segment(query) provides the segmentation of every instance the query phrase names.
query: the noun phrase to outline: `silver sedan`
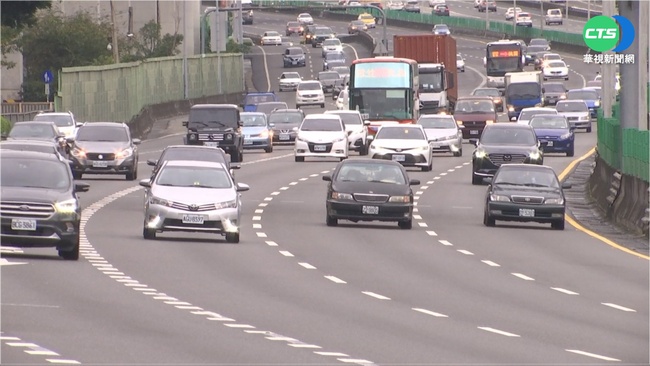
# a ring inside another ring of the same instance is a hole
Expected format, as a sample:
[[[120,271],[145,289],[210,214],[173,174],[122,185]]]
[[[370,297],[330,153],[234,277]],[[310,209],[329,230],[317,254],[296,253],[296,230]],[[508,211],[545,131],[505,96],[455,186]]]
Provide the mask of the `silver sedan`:
[[[235,183],[226,166],[221,163],[198,161],[174,160],[165,162],[158,173],[153,178],[140,181],[140,185],[147,189],[143,230],[144,239],[155,239],[157,232],[174,231],[216,233],[225,236],[227,242],[238,243],[240,236],[241,198],[240,192],[249,190],[249,186],[242,183]]]
[[[419,117],[417,124],[421,124],[424,129],[431,148],[434,153],[443,152],[450,152],[457,157],[462,156],[462,133],[461,129],[465,126],[459,126],[452,115],[440,114],[425,115]]]

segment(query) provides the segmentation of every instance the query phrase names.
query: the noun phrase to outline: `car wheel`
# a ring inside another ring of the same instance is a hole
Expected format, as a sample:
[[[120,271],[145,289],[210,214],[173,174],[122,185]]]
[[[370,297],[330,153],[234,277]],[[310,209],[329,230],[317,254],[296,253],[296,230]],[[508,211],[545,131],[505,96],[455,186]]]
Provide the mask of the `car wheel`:
[[[151,240],[156,239],[156,231],[157,230],[148,228],[146,227],[147,226],[143,227],[143,235],[144,239]]]
[[[296,109],[300,109],[301,107],[301,105],[297,104],[296,105]]]
[[[138,175],[137,162],[136,160],[134,170],[126,174],[126,180],[131,181],[136,180]]]
[[[482,177],[478,176],[473,172],[472,173],[472,185],[478,185],[482,184]]]
[[[77,235],[74,246],[72,250],[65,251],[61,250],[58,251],[58,255],[65,260],[75,260],[75,261],[79,259],[79,248],[80,250],[79,242],[79,238]]]
[[[303,156],[295,156],[295,162],[303,162],[305,161]]]
[[[496,220],[489,215],[487,211],[487,206],[486,209],[484,211],[484,216],[483,221],[484,225],[490,227],[494,227],[496,222],[495,222]]]
[[[339,225],[338,224],[338,219],[334,218],[329,215],[326,215],[326,225],[331,227]]]
[[[591,125],[590,127],[587,127],[586,130],[587,133],[591,133],[592,131]]]
[[[321,108],[325,108],[325,104],[323,102],[320,106]]]
[[[429,165],[421,167],[421,169],[423,172],[427,172],[432,170],[432,162],[430,162]]]
[[[412,218],[406,221],[398,221],[398,227],[401,229],[408,230],[412,229]]]
[[[461,157],[462,155],[462,149],[458,150],[460,151],[453,152],[453,156],[456,157]]]
[[[363,144],[363,145],[359,147],[359,154],[360,156],[364,156],[368,155],[368,146],[367,144]]]
[[[264,151],[267,153],[272,153],[273,151],[273,146],[271,143],[268,147],[264,148]]]
[[[240,241],[240,236],[239,232],[235,232],[233,233],[226,233],[225,237],[227,242],[230,243],[239,243]]]
[[[79,180],[82,179],[83,173],[79,172],[73,172],[73,177],[75,180]]]
[[[573,157],[574,155],[574,148],[571,148],[571,150],[567,151],[566,156],[569,157]]]
[[[461,72],[465,73],[463,72],[465,72],[465,68],[463,67],[461,70]]]
[[[560,219],[562,220],[555,221],[551,223],[551,225],[552,229],[559,230],[564,230],[565,226],[565,221],[564,219]]]
[[[566,76],[565,81],[568,81],[569,79],[569,77],[567,77]]]

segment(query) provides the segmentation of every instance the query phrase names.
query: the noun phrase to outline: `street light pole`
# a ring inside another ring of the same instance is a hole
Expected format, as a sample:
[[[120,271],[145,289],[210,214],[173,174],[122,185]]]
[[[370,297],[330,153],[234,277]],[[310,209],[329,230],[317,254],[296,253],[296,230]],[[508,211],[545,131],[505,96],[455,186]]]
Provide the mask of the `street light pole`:
[[[118,46],[118,34],[117,27],[115,23],[115,10],[113,0],[110,0],[111,22],[112,33],[111,42],[111,46],[113,55],[114,63],[118,63],[120,62]]]
[[[184,94],[184,99],[188,99],[189,95],[189,91],[188,90],[189,86],[188,77],[188,73],[187,44],[188,40],[185,36],[188,34],[187,29],[186,12],[187,2],[183,2],[183,10],[182,14],[183,20],[183,32],[184,36],[183,43],[183,57],[182,64],[183,72]]]
[[[206,37],[205,22],[208,15],[216,11],[218,9],[215,7],[209,7],[205,9],[204,13],[201,17],[200,31],[201,43],[201,52],[202,58],[205,54],[205,45]]]

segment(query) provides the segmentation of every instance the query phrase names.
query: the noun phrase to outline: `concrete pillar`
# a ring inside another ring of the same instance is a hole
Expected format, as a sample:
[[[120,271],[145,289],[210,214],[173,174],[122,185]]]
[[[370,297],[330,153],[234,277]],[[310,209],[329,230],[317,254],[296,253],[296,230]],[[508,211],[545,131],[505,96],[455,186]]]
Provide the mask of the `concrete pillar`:
[[[639,29],[636,33],[638,38],[639,52],[637,55],[636,65],[638,68],[638,80],[640,80],[639,99],[639,116],[638,127],[641,131],[650,129],[650,118],[647,101],[649,91],[648,86],[650,73],[648,60],[650,31],[650,2],[644,1],[638,2],[639,12]]]
[[[614,85],[611,81],[615,79],[615,64],[602,63],[601,68],[601,72],[603,83],[602,89],[603,91],[602,102],[601,100],[602,105],[603,115],[608,118],[612,116],[612,105],[615,100],[615,90]],[[603,1],[603,15],[611,17],[611,16],[615,15],[615,1]],[[609,55],[613,58],[614,52],[608,51],[603,53],[603,55]]]
[[[619,2],[619,10],[620,14],[630,20],[636,30],[635,38],[632,44],[624,53],[635,56],[635,62],[632,64],[625,63],[620,66],[621,80],[622,87],[620,92],[621,128],[647,128],[647,83],[648,79],[647,68],[647,63],[648,33],[640,30],[647,29],[648,2],[631,1],[627,0]]]

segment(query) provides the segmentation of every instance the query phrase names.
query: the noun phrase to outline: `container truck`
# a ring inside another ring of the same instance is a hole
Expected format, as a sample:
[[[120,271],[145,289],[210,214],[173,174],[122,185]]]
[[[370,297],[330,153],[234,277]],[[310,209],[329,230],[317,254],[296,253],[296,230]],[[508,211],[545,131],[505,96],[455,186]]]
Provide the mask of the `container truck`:
[[[542,91],[543,77],[540,71],[524,72],[506,73],[504,78],[505,80],[505,97],[508,115],[509,119],[518,118],[519,114],[523,108],[535,107],[539,107],[543,106],[543,95]]]
[[[456,56],[456,41],[449,35],[394,35],[394,57],[411,59],[417,61],[419,77],[419,102],[420,114],[432,114],[440,112],[452,113],[454,109],[458,96]]]

